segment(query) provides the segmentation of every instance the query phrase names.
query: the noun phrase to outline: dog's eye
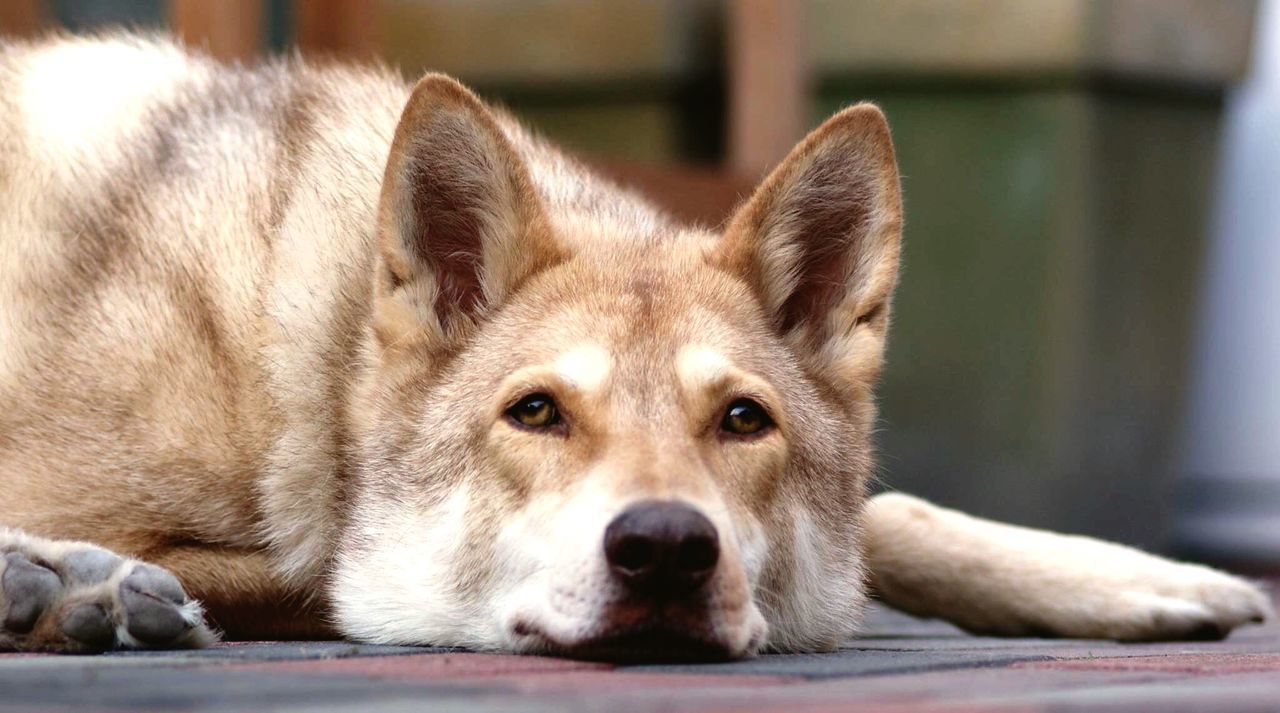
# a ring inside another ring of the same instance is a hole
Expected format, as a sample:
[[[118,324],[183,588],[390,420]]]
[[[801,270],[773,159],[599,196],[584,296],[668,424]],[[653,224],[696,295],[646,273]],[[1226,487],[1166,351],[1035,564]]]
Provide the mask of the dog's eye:
[[[751,435],[759,433],[773,425],[773,421],[763,407],[755,401],[748,399],[738,399],[731,403],[726,411],[720,426],[725,432],[741,435]]]
[[[506,415],[516,423],[529,428],[544,428],[554,425],[560,421],[559,413],[554,401],[548,394],[536,393],[523,398],[506,411]]]

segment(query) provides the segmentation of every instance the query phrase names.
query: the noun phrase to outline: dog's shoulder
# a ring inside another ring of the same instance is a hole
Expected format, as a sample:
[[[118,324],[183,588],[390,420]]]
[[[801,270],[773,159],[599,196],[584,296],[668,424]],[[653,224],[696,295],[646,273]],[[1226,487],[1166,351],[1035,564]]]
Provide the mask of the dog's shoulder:
[[[116,33],[87,37],[54,35],[37,42],[10,42],[0,45],[0,113],[11,131],[11,145],[47,164],[73,166],[78,171],[118,167],[119,160],[220,147],[226,154],[228,137],[252,140],[254,130],[273,129],[283,141],[298,137],[300,128],[342,123],[353,129],[379,128],[377,139],[384,141],[407,93],[403,80],[386,68],[304,63],[296,55],[246,66],[221,64],[201,52],[194,52],[162,36]]]

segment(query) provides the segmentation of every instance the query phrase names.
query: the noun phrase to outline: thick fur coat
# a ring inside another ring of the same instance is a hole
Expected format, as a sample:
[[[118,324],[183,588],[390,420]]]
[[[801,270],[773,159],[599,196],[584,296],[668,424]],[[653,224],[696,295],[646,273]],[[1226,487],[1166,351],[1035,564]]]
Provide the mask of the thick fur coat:
[[[855,632],[869,590],[914,613],[947,617],[973,630],[1143,639],[1219,635],[1268,611],[1265,597],[1248,583],[1208,569],[1169,562],[1114,545],[987,523],[898,494],[865,500],[873,465],[874,386],[883,362],[902,226],[897,170],[885,117],[869,104],[842,110],[805,139],[720,230],[680,225],[637,196],[598,178],[447,77],[432,74],[411,86],[389,71],[284,61],[231,69],[162,41],[116,36],[8,45],[0,49],[0,494],[0,647],[61,650],[204,645],[216,636],[320,636],[578,655],[743,656],[762,650],[827,650]],[[680,504],[709,532],[715,553],[694,592],[641,596],[601,540],[628,509],[649,501]],[[550,409],[534,427],[519,420],[527,403]]]

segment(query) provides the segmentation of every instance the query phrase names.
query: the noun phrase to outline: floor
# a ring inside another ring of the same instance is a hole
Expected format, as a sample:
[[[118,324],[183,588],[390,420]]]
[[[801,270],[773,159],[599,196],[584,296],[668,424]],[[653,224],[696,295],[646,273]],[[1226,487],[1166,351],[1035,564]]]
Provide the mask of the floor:
[[[1280,711],[1280,623],[1240,630],[1224,642],[1124,645],[1111,642],[984,638],[969,636],[939,622],[923,622],[879,608],[872,612],[863,636],[836,653],[817,655],[774,655],[728,664],[617,666],[543,658],[465,653],[445,650],[350,645],[343,643],[236,643],[191,653],[123,653],[92,657],[0,654],[0,711],[362,711],[607,711],[617,713],[648,711],[785,711],[1057,711],[1061,710]]]

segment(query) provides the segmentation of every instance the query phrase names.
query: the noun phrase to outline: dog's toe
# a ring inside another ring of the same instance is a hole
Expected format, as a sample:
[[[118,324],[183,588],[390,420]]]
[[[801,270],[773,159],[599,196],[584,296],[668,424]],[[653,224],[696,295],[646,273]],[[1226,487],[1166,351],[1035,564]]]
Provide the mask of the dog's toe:
[[[82,585],[94,585],[105,581],[120,568],[123,562],[121,557],[109,551],[95,548],[86,548],[69,554],[62,560],[62,567],[64,575],[70,583]]]
[[[1270,597],[1263,589],[1243,579],[1214,573],[1220,575],[1204,582],[1194,590],[1193,596],[1214,611],[1217,617],[1233,626],[1249,623],[1260,623],[1274,615]]]
[[[55,603],[62,589],[61,579],[54,571],[32,561],[22,554],[14,552],[4,555],[5,567],[0,583],[5,606],[4,629],[14,634],[25,634],[31,632],[42,615]]]
[[[1170,564],[1162,568],[1152,568],[1144,579],[1147,589],[1135,589],[1112,601],[1124,602],[1129,616],[1119,616],[1120,627],[1133,635],[1116,637],[1143,640],[1220,640],[1242,625],[1265,620],[1271,611],[1268,597],[1262,590],[1246,581],[1217,571],[1194,565]]]
[[[94,650],[104,650],[112,648],[116,644],[114,624],[109,613],[104,605],[90,602],[72,606],[63,613],[59,627],[65,636]]]
[[[196,624],[186,610],[189,600],[177,579],[167,571],[150,565],[140,564],[121,582],[119,592],[120,600],[124,608],[127,633],[140,642],[150,645],[164,645],[176,641],[189,633]]]

